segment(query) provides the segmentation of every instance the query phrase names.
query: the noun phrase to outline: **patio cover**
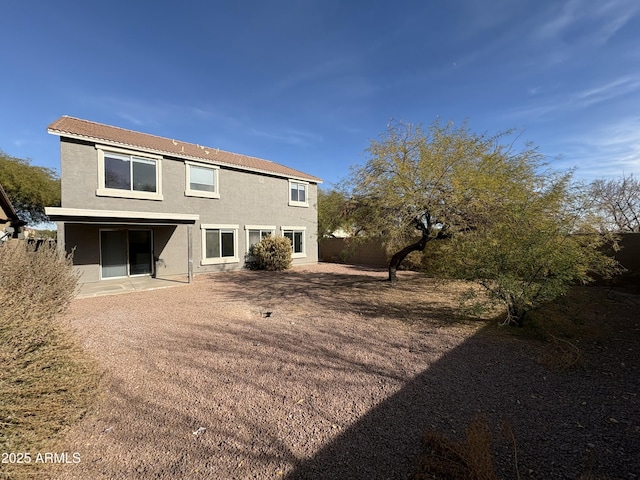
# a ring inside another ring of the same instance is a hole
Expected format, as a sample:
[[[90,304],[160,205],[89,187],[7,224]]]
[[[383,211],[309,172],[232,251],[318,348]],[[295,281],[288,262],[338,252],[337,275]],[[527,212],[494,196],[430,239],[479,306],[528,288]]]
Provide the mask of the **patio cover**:
[[[188,238],[187,243],[187,254],[188,276],[189,284],[193,279],[192,233],[192,225],[200,219],[198,214],[169,213],[159,212],[121,211],[84,209],[53,207],[46,207],[45,212],[52,221],[68,223],[91,224],[138,224],[162,226],[163,225],[186,225]]]
[[[69,223],[115,223],[119,224],[126,223],[130,223],[154,225],[168,225],[193,224],[200,219],[198,214],[169,213],[161,212],[120,211],[110,210],[99,210],[55,207],[46,207],[45,212],[52,221],[57,221]]]

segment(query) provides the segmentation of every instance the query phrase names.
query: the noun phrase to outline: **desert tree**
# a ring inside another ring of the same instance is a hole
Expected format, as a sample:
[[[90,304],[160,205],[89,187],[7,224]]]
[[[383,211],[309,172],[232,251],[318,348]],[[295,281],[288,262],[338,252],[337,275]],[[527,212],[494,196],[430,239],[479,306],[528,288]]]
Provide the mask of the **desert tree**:
[[[0,182],[12,203],[20,219],[30,224],[49,221],[43,209],[47,206],[59,206],[61,193],[60,188],[60,181],[55,171],[49,168],[31,165],[30,161],[10,156],[0,150]]]
[[[631,174],[627,174],[617,179],[599,179],[592,182],[589,186],[589,193],[593,208],[596,214],[602,221],[603,226],[607,229],[619,233],[640,233],[640,181]]]
[[[352,195],[350,217],[356,223],[362,225],[369,236],[379,236],[390,254],[389,280],[395,281],[397,269],[411,252],[424,250],[428,242],[450,238],[454,233],[473,230],[492,217],[491,210],[501,205],[501,200],[507,197],[524,199],[528,194],[519,185],[531,182],[533,170],[541,164],[541,157],[536,150],[530,148],[516,154],[498,142],[507,134],[490,137],[472,133],[466,126],[458,127],[436,121],[426,129],[406,123],[391,123],[378,140],[372,140],[368,149],[369,159],[364,165],[352,169],[348,184]]]
[[[581,222],[582,208],[574,191],[571,172],[557,173],[548,169],[538,149],[529,143],[516,150],[511,132],[490,136],[473,133],[464,125],[460,127],[436,121],[426,129],[405,123],[392,123],[379,139],[371,142],[368,162],[353,169],[350,178],[354,220],[371,236],[379,236],[389,253],[389,280],[395,283],[397,270],[410,252],[423,252],[425,268],[445,277],[477,281],[488,293],[488,300],[506,305],[508,323],[521,323],[529,310],[564,293],[574,282],[588,282],[592,272],[605,273],[612,271],[616,263],[597,250],[602,241]]]
[[[330,238],[337,230],[344,230],[347,232],[351,232],[353,226],[349,220],[346,214],[348,210],[348,200],[346,194],[338,187],[329,189],[318,189],[318,239]]]

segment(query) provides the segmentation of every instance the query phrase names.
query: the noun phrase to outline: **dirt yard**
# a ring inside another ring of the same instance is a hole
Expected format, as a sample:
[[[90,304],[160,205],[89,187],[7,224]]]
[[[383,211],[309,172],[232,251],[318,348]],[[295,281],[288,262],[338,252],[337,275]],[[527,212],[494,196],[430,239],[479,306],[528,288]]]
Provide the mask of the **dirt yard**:
[[[640,478],[639,326],[638,295],[619,296],[614,304],[602,289],[594,289],[592,316],[585,321],[608,321],[607,335],[581,342],[585,366],[567,371],[550,370],[540,363],[547,345],[494,327],[495,321],[463,321],[455,317],[456,289],[401,271],[399,287],[391,288],[384,280],[385,272],[324,264],[279,273],[241,271],[200,278],[191,286],[74,301],[67,318],[87,349],[99,360],[105,372],[96,409],[69,430],[57,450],[80,454],[80,462],[51,467],[52,478],[80,479],[185,478],[238,479],[406,479],[415,466],[422,433],[429,428],[457,440],[476,413],[486,414],[494,434],[497,469],[502,478]],[[501,427],[506,421],[516,437],[517,464],[511,439],[501,437]]]

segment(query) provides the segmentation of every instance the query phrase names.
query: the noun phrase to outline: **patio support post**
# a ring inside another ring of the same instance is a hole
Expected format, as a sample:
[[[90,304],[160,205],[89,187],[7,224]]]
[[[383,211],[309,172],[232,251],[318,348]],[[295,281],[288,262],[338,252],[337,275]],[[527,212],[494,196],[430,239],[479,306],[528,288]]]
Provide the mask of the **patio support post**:
[[[193,282],[193,268],[192,245],[192,225],[188,224],[187,227],[187,242],[188,264],[188,282],[189,284]]]

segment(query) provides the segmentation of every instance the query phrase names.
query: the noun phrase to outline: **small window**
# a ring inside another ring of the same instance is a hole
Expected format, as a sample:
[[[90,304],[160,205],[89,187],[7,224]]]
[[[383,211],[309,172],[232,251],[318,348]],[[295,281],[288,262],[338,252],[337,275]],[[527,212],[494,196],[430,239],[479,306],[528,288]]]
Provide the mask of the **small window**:
[[[203,252],[202,259],[202,264],[231,263],[238,262],[237,243],[237,225],[227,226],[222,226],[202,225],[202,248]]]
[[[308,183],[300,182],[289,180],[289,205],[294,206],[301,206],[308,207]]]
[[[161,189],[161,168],[160,158],[146,158],[146,154],[134,154],[122,149],[108,147],[96,146],[99,153],[99,180],[96,194],[100,196],[111,196],[127,198],[136,198],[156,200],[162,200]]]
[[[190,196],[197,196],[211,198],[219,198],[218,185],[218,180],[219,168],[214,166],[207,166],[200,164],[186,163],[186,184],[185,195]]]
[[[253,246],[254,244],[258,243],[263,239],[271,235],[271,231],[259,230],[250,230],[249,233],[249,247]]]
[[[300,258],[306,256],[305,247],[305,229],[301,227],[283,227],[283,235],[290,240],[292,245],[293,251],[293,258]]]
[[[247,233],[246,242],[246,248],[248,252],[252,246],[268,236],[275,235],[276,226],[271,226],[247,225],[245,229]]]

